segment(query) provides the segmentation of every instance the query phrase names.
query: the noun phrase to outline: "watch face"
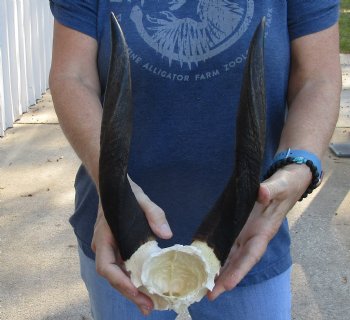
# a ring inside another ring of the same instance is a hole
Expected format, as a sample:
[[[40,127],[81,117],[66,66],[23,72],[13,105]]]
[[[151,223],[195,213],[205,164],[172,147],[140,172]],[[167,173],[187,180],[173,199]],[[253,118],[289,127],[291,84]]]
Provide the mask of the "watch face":
[[[300,164],[305,164],[307,160],[308,159],[306,159],[303,157],[296,157],[294,158],[293,159],[293,163]]]

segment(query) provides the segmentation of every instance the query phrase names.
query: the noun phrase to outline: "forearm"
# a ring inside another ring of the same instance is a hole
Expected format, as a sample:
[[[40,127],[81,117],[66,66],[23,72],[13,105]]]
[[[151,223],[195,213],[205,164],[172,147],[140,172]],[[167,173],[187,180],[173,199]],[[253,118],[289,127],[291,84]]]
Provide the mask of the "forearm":
[[[61,24],[55,20],[54,25],[54,36],[52,56],[52,62],[49,82],[54,105],[59,121],[64,133],[96,184],[98,186],[98,172],[100,128],[101,124],[102,110],[100,100],[100,86],[97,65],[97,54],[98,48],[97,41],[89,36],[69,28]]]
[[[305,80],[302,87],[290,98],[288,115],[286,121],[282,134],[278,151],[282,151],[289,148],[294,149],[302,149],[315,153],[318,157],[322,157],[327,147],[335,127],[338,118],[339,108],[340,77],[335,74],[333,79],[321,78]]]
[[[98,170],[100,143],[100,130],[102,114],[101,104],[99,98],[99,90],[90,86],[77,78],[72,76],[52,76],[50,79],[50,87],[56,112],[63,131],[68,140],[88,171],[97,186],[98,186]]]
[[[292,41],[291,55],[292,59],[288,91],[288,105],[289,111],[280,140],[278,152],[288,149],[303,149],[312,152],[321,157],[327,146],[337,121],[339,106],[340,80],[340,73],[338,45],[338,29],[336,24],[326,30],[307,36],[302,37]],[[246,223],[231,249],[230,255],[222,269],[213,290],[209,295],[209,299],[214,299],[220,294],[235,287],[263,255],[270,241],[276,234],[289,211],[303,194],[310,184],[312,176],[311,171],[307,165],[292,164],[283,166],[260,184],[257,201]]]
[[[291,66],[287,100],[289,108],[287,119],[282,134],[278,152],[289,148],[296,149],[303,149],[315,153],[319,158],[323,155],[327,147],[335,127],[338,118],[340,98],[341,82],[341,72],[339,60],[339,38],[338,27],[337,24],[329,28],[320,32],[294,40],[291,45]]]

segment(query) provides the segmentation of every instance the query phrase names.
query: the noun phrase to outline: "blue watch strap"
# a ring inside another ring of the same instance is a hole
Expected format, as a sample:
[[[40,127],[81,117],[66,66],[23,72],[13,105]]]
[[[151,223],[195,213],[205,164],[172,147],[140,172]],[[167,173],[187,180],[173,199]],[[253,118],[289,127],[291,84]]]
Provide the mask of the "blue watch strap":
[[[289,164],[303,164],[307,165],[310,169],[312,173],[312,180],[310,184],[307,189],[299,200],[300,201],[313,191],[317,187],[318,187],[322,180],[323,174],[321,163],[320,159],[314,154],[304,150],[299,150],[289,149],[279,153],[274,157],[273,162],[269,169],[264,177],[266,179],[272,175],[279,169]]]
[[[304,150],[294,149],[289,149],[287,150],[279,153],[274,157],[273,162],[276,162],[280,160],[288,158],[292,158],[294,163],[301,164],[306,164],[306,161],[310,160],[317,169],[320,179],[321,179],[323,173],[320,159],[314,154]]]

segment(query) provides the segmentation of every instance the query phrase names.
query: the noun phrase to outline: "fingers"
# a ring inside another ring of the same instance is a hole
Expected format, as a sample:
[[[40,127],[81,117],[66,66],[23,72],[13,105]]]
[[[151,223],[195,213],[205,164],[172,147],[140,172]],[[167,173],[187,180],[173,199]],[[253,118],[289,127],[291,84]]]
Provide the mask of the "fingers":
[[[96,247],[96,269],[98,274],[107,279],[108,282],[123,295],[127,298],[132,301],[138,306],[140,310],[144,315],[148,315],[151,311],[153,307],[153,304],[150,298],[138,291],[138,290],[132,283],[129,277],[125,273],[122,268],[118,266],[117,261],[118,260],[113,247],[109,245],[97,244]]]
[[[213,291],[208,294],[208,298],[211,300],[217,299],[216,298],[225,291],[232,290],[259,261],[266,250],[268,242],[268,238],[258,237],[253,237],[246,242],[247,243],[241,244],[238,240],[234,245],[231,250],[230,254],[216,281]]]
[[[278,231],[287,213],[299,198],[306,188],[309,182],[310,169],[306,166],[295,165],[291,164],[281,169],[260,185],[257,201],[244,227],[235,242],[232,248],[229,256],[216,281],[213,291],[208,293],[208,298],[212,300],[216,299],[219,295],[225,291],[232,290],[258,262],[265,252],[269,242]]]
[[[166,218],[164,211],[160,207],[150,200],[150,199],[143,191],[140,187],[129,178],[130,184],[137,200],[141,208],[144,212],[150,226],[153,232],[158,236],[164,239],[168,239],[172,237],[172,232]]]
[[[92,248],[96,255],[95,263],[97,273],[103,277],[116,289],[127,298],[135,303],[143,314],[147,315],[151,312],[153,305],[151,299],[139,291],[132,283],[126,272],[123,268],[124,265],[118,250],[112,233],[104,216],[103,211],[101,211],[95,225],[95,227],[92,244]]]
[[[229,256],[216,281],[213,291],[208,294],[208,298],[212,300],[216,299],[222,293],[233,289],[259,261],[265,252],[268,244],[278,230],[285,216],[284,203],[277,200],[284,191],[283,188],[278,190],[274,181],[261,184],[259,195],[261,202],[256,203],[245,225],[231,249]]]

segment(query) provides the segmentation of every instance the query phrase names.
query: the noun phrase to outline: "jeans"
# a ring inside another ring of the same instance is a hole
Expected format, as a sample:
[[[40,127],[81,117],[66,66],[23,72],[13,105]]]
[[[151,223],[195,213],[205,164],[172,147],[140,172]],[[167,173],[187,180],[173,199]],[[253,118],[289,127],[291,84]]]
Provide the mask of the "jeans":
[[[192,304],[189,309],[193,320],[274,320],[291,320],[291,286],[290,282],[291,274],[291,267],[287,271],[269,280],[256,284],[244,287],[237,287],[229,292],[224,293],[217,299],[213,302],[208,301],[205,296],[199,303]],[[151,315],[147,317],[143,316],[136,306],[120,294],[113,288],[109,284],[104,278],[97,274],[94,261],[85,255],[79,247],[81,274],[88,291],[91,305],[91,310],[94,320],[137,320],[141,319],[158,320],[174,320],[176,317],[176,313],[172,311],[152,311]]]

